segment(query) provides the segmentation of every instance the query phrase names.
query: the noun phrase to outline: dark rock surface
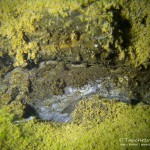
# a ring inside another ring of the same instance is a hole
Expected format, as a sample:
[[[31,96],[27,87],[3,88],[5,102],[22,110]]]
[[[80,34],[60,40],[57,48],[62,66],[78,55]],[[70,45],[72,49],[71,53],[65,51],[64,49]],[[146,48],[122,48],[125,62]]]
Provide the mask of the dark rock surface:
[[[138,74],[134,69],[130,68],[124,68],[118,69],[105,67],[101,64],[73,63],[68,63],[61,61],[48,60],[50,61],[44,61],[40,63],[36,66],[30,69],[26,68],[17,67],[12,70],[7,72],[1,79],[1,84],[0,88],[1,98],[4,101],[1,101],[1,105],[9,105],[14,102],[20,102],[26,106],[31,106],[30,107],[34,113],[29,113],[30,110],[25,107],[24,112],[25,110],[24,116],[36,115],[42,120],[51,120],[61,122],[67,122],[71,119],[70,115],[79,101],[86,99],[86,97],[96,94],[109,99],[114,99],[122,101],[130,104],[135,105],[141,101],[143,101],[148,104],[150,97],[148,90],[149,90],[149,77],[144,71],[139,74],[142,75],[138,77],[134,76]],[[128,72],[124,71],[128,69]],[[141,80],[146,82],[140,82]],[[133,76],[131,79],[131,75]]]

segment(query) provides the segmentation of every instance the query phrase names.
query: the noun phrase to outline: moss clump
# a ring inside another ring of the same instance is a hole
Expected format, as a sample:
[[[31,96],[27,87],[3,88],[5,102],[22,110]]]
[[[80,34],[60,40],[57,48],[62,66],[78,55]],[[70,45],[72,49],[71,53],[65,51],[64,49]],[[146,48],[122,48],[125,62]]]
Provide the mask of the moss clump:
[[[150,20],[150,10],[149,12],[150,2],[147,0],[142,1],[138,0],[134,0],[129,2],[125,0],[121,0],[123,1],[117,1],[121,4],[120,5],[122,8],[120,17],[123,19],[122,22],[123,23],[124,21],[124,24],[121,24],[120,28],[124,28],[123,33],[124,31],[123,40],[123,44],[126,48],[125,49],[127,55],[126,63],[129,64],[131,63],[132,64],[136,67],[143,65],[145,68],[149,65],[150,51],[149,47],[150,41],[149,42],[150,32],[149,26]]]
[[[14,124],[15,118],[13,114],[8,113],[8,111],[4,108],[0,110],[0,125],[1,123],[0,132],[0,149],[42,149],[44,150],[49,149],[78,149],[103,149],[115,149],[128,148],[132,149],[136,147],[134,147],[127,145],[132,143],[126,141],[125,138],[132,139],[149,139],[149,134],[150,120],[149,118],[150,110],[148,105],[139,104],[134,107],[120,102],[106,100],[106,99],[95,96],[90,99],[85,101],[80,102],[74,113],[74,121],[69,124],[62,124],[43,122],[39,122],[36,120]],[[128,144],[124,147],[122,147],[121,144]],[[140,145],[137,145],[137,149],[141,148]],[[134,144],[140,144],[138,141]]]
[[[150,18],[149,9],[149,2],[146,0],[142,1],[138,0],[134,0],[131,2],[124,0],[119,1],[105,0],[100,1],[94,0],[78,0],[66,1],[57,0],[53,1],[39,0],[34,1],[30,0],[22,0],[21,2],[17,0],[12,1],[10,0],[4,0],[0,2],[1,7],[0,14],[1,25],[0,30],[2,38],[1,47],[1,56],[7,53],[14,58],[14,66],[26,66],[31,62],[38,63],[39,59],[43,59],[60,58],[69,61],[97,61],[109,63],[126,63],[126,65],[132,65],[136,67],[142,66],[147,67],[149,59],[149,38],[150,34],[149,25]]]
[[[76,51],[77,45],[83,44],[84,48],[85,47],[93,48],[90,51],[94,50],[93,41],[89,44],[88,44],[90,36],[94,38],[99,38],[98,36],[102,34],[105,36],[112,32],[110,27],[112,12],[106,13],[105,9],[100,13],[104,13],[103,17],[100,17],[97,15],[102,8],[106,3],[99,4],[98,8],[96,4],[84,10],[82,7],[87,7],[95,1],[89,1],[89,5],[87,1],[71,1],[73,2],[65,1],[46,1],[36,0],[33,5],[33,1],[24,1],[20,2],[16,0],[12,6],[11,1],[7,0],[0,3],[2,8],[0,18],[1,16],[2,24],[0,30],[3,37],[7,37],[7,38],[10,43],[11,47],[8,51],[9,55],[15,56],[14,66],[26,66],[29,60],[32,60],[36,63],[38,59],[39,55],[51,55],[59,53],[64,53],[68,53],[72,48]],[[107,42],[105,41],[101,47],[107,47],[111,38],[111,34],[106,38],[110,39]],[[89,34],[86,33],[82,35],[80,43],[79,40],[81,33],[79,32],[88,32],[89,28],[91,28]],[[94,7],[96,7],[96,11],[93,12]],[[94,18],[96,23],[92,23]],[[101,26],[98,26],[98,22],[100,22]],[[72,28],[81,28],[75,30]],[[99,31],[101,33],[95,33]],[[85,39],[86,35],[88,37]],[[7,27],[7,31],[5,30]]]
[[[28,76],[29,76],[25,70],[24,71],[20,68],[15,68],[17,69],[11,70],[13,71],[8,73],[6,78],[2,78],[2,80],[0,84],[1,84],[0,95],[0,107],[4,105],[10,104],[12,102],[17,100],[18,101],[19,101],[26,98],[28,93],[30,93],[32,89],[31,88],[31,82]]]

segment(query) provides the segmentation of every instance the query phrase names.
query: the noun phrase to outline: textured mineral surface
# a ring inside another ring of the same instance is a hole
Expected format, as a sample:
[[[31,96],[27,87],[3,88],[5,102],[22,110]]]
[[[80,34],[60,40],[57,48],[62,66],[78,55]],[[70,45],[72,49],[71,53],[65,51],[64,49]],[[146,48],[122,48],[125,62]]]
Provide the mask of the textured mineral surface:
[[[62,0],[0,0],[0,149],[30,149],[45,150],[49,149],[60,150],[102,149],[126,149],[139,148],[147,148],[150,144],[149,134],[150,124],[150,113],[149,109],[150,99],[150,17],[150,0]]]

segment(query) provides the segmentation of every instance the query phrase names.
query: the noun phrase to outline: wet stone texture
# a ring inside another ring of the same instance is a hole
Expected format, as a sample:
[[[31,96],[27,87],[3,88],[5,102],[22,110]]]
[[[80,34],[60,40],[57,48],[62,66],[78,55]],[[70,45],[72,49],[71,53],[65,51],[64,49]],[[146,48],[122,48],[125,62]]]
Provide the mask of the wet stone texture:
[[[60,122],[67,122],[71,121],[71,114],[80,100],[83,100],[95,94],[105,97],[109,99],[114,99],[122,101],[126,103],[133,104],[137,104],[140,100],[147,102],[150,97],[148,94],[144,94],[143,92],[137,84],[139,84],[134,78],[130,78],[128,74],[135,74],[134,70],[130,68],[127,68],[128,72],[123,74],[119,69],[107,68],[100,64],[90,64],[82,63],[78,64],[68,63],[61,61],[57,61],[52,60],[48,61],[44,61],[39,64],[31,69],[18,67],[7,73],[1,80],[0,92],[1,94],[1,99],[5,99],[2,104],[8,105],[14,102],[20,102],[26,106],[30,107],[30,109],[25,109],[24,116],[29,117],[36,114],[41,120],[46,120]],[[140,85],[144,89],[148,90],[148,85],[147,87],[144,83]],[[145,78],[145,75],[141,73]],[[126,67],[123,71],[125,72]]]

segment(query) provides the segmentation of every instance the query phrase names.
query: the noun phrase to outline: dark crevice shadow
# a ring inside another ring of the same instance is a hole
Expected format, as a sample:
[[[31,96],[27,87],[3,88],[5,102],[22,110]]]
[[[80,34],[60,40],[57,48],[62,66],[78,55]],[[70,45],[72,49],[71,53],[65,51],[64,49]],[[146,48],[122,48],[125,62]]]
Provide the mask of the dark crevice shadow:
[[[31,116],[37,116],[36,110],[30,105],[28,104],[26,104],[26,106],[24,110],[23,118],[29,118]]]
[[[122,12],[121,8],[118,10],[114,9],[116,8],[111,8],[111,9],[113,13],[113,26],[115,26],[113,33],[113,37],[114,35],[115,39],[119,39],[120,37],[121,36],[123,40],[122,44],[120,45],[124,48],[128,48],[130,44],[131,35],[130,34],[130,30],[132,26],[131,25],[130,21],[122,16],[121,15],[121,10]],[[122,32],[119,32],[120,31]]]

